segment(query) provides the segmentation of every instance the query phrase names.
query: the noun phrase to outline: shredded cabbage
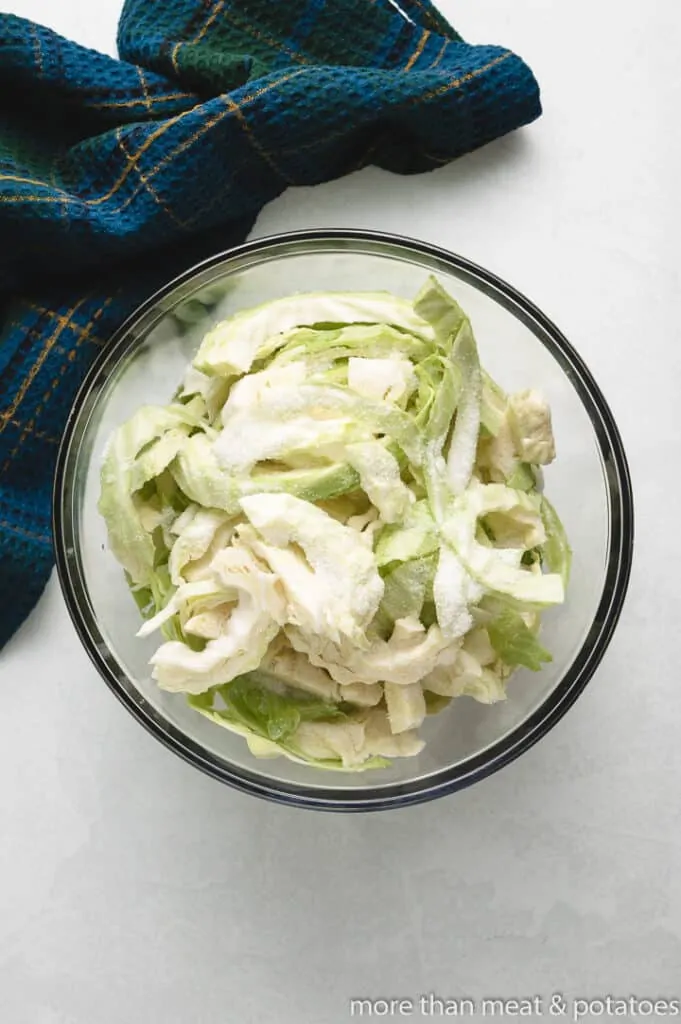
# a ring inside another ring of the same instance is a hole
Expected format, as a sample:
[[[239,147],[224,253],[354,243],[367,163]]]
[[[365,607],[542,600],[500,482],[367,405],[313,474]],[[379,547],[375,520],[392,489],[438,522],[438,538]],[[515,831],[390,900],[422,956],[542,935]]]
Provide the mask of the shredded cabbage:
[[[481,366],[472,326],[460,304],[431,276],[413,301],[380,292],[299,294],[242,311],[207,333],[170,404],[142,408],[112,435],[102,466],[100,503],[112,552],[121,564],[143,618],[140,636],[162,635],[150,664],[159,687],[184,695],[196,712],[243,737],[255,757],[283,756],[319,768],[353,772],[385,767],[392,758],[419,755],[425,741],[418,733],[424,721],[464,695],[486,704],[505,699],[509,677],[518,666],[537,671],[552,657],[538,639],[542,609],[563,602],[572,558],[563,524],[543,492],[541,471],[556,455],[549,405],[535,389],[508,394]]]

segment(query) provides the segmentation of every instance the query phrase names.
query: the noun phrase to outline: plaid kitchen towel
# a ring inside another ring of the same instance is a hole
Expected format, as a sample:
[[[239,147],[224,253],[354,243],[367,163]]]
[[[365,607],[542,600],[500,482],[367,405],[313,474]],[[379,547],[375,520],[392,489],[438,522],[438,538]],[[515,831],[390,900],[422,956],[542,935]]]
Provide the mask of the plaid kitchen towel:
[[[50,504],[53,467],[66,416],[87,367],[111,333],[148,293],[191,263],[244,238],[262,206],[290,186],[316,184],[372,164],[401,174],[427,172],[536,118],[540,112],[538,88],[530,69],[508,49],[467,45],[428,0],[314,0],[126,0],[118,31],[119,61],[67,41],[46,28],[9,15],[0,16],[0,600],[0,647],[11,635],[38,599],[51,570]]]

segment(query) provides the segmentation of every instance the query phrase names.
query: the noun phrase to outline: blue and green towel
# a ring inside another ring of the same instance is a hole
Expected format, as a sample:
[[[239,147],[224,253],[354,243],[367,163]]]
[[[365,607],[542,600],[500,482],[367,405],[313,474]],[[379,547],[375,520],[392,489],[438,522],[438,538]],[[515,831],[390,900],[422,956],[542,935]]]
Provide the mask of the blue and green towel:
[[[67,41],[46,28],[12,16],[0,15],[0,647],[11,636],[39,598],[52,566],[50,512],[53,466],[67,415],[85,371],[113,331],[145,296],[193,262],[244,239],[261,207],[289,186],[317,184],[372,164],[403,175],[431,170],[535,119],[541,112],[537,82],[521,59],[503,47],[467,45],[427,0],[326,0],[127,0],[120,20],[118,61]]]

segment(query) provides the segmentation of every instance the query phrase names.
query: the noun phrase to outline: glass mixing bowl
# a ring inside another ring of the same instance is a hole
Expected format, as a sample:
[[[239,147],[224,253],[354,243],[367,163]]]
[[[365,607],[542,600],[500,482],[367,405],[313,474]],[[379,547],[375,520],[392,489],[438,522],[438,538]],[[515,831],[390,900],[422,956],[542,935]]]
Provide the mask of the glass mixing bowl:
[[[71,617],[90,657],[117,697],[152,734],[196,767],[246,792],[296,805],[345,811],[387,808],[431,799],[479,780],[519,755],[550,729],[579,695],[603,656],[619,616],[628,583],[633,545],[633,508],[628,469],[619,434],[605,400],[579,356],[552,323],[524,297],[490,273],[451,253],[408,239],[359,231],[308,231],[248,243],[196,266],[149,299],[119,330],[91,370],[72,410],[60,450],[54,493],[54,533],[58,573]],[[108,550],[104,525],[96,509],[103,448],[112,431],[142,404],[168,402],[203,334],[215,323],[241,309],[298,291],[383,289],[411,299],[429,273],[435,274],[470,315],[484,367],[508,390],[537,387],[551,404],[559,457],[545,472],[545,490],[562,517],[574,552],[572,576],[566,604],[544,615],[542,640],[554,659],[538,673],[518,669],[509,683],[507,701],[488,707],[464,696],[424,723],[425,750],[416,758],[396,759],[391,768],[355,773],[328,772],[278,759],[258,760],[250,754],[244,740],[204,718],[186,704],[183,696],[161,692],[152,679],[148,662],[158,639],[138,640],[139,615],[120,568]]]

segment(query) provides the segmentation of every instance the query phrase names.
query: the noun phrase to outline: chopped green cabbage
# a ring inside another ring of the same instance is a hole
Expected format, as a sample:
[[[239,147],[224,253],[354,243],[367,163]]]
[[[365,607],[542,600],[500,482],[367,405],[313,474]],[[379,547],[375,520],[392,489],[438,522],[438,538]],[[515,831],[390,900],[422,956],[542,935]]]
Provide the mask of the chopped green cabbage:
[[[394,757],[415,756],[422,750],[421,723],[464,695],[486,704],[505,699],[509,677],[517,666],[537,671],[552,657],[538,639],[541,609],[563,602],[572,555],[562,522],[542,491],[540,468],[556,454],[549,407],[534,389],[508,395],[481,365],[472,325],[459,303],[431,276],[413,301],[380,292],[300,294],[237,313],[205,335],[173,401],[164,407],[143,407],[115,431],[103,459],[99,508],[107,527],[110,549],[121,564],[142,618],[140,636],[161,635],[151,662],[158,687],[184,695],[196,712],[244,737],[254,757],[284,756],[318,768],[352,771],[386,767]]]
[[[540,670],[543,662],[550,662],[552,658],[549,652],[541,645],[520,614],[512,609],[507,609],[487,625],[487,632],[492,646],[501,660],[509,666],[524,666],[534,671]]]

